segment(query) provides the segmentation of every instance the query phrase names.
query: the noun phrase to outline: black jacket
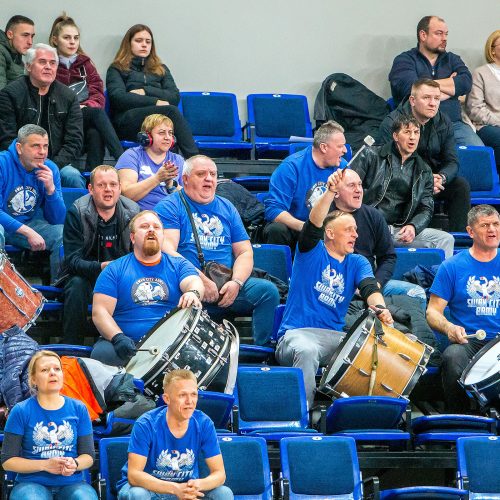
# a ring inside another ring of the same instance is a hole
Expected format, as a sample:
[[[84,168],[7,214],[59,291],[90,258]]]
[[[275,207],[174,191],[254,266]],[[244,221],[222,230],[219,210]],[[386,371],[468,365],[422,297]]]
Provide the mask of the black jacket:
[[[98,215],[92,197],[88,194],[76,200],[67,213],[63,231],[63,243],[65,251],[65,271],[72,275],[82,276],[92,281],[96,279],[101,271],[101,263],[88,258],[96,242],[97,235]],[[140,212],[140,208],[135,202],[120,195],[116,208],[119,239],[118,243],[121,256],[128,254],[132,249],[130,238],[129,223],[133,216]]]
[[[436,115],[431,119],[422,127],[417,151],[420,156],[431,168],[434,174],[444,174],[446,177],[446,184],[451,182],[458,176],[458,160],[456,152],[456,143],[451,122],[440,110]],[[411,106],[408,100],[403,102],[383,120],[379,130],[379,139],[377,143],[382,144],[389,142],[393,139],[391,130],[394,120],[399,116],[406,114],[412,115]]]
[[[49,125],[48,129],[50,158],[61,168],[71,163],[80,156],[83,143],[83,122],[82,113],[76,95],[64,84],[54,81],[50,86],[48,93],[49,99]],[[41,111],[38,89],[31,84],[27,75],[12,82],[0,91],[0,150],[6,150],[17,135],[18,129],[27,124],[39,124]]]
[[[364,186],[364,203],[376,207],[382,199],[391,199],[390,194],[387,189],[392,176],[392,142],[380,147],[369,147],[364,149],[351,165],[351,168],[359,174]],[[417,234],[427,227],[431,220],[434,208],[433,191],[433,178],[431,168],[415,153],[412,175],[412,196],[408,201],[405,213],[394,216],[403,221],[401,225],[413,224]]]
[[[119,121],[123,113],[131,109],[157,105],[156,104],[157,99],[168,101],[170,105],[178,105],[180,101],[180,94],[171,73],[169,69],[164,65],[165,75],[158,75],[151,73],[146,73],[144,70],[146,58],[134,57],[131,62],[130,70],[126,71],[122,71],[113,66],[109,66],[106,77],[106,87],[108,94],[112,116],[114,121]],[[146,95],[141,95],[130,92],[130,90],[144,89]]]

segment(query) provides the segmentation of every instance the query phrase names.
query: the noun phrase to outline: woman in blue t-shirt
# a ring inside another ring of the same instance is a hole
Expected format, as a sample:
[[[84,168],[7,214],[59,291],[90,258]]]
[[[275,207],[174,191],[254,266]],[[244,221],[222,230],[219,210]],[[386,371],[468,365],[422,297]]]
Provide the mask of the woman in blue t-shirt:
[[[34,395],[28,399],[17,404],[10,413],[6,424],[1,459],[4,470],[17,473],[15,485],[10,496],[10,500],[97,499],[96,491],[84,480],[82,471],[91,467],[95,456],[91,423],[87,410],[82,402],[64,396],[60,393],[63,387],[63,375],[61,361],[55,352],[41,350],[33,356],[28,367],[29,385]]]

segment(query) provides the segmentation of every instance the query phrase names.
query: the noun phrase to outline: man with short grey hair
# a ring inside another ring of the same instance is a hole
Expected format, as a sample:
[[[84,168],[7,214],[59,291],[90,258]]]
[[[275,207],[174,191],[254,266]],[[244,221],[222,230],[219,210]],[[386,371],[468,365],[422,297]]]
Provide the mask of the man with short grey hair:
[[[57,167],[47,156],[49,147],[47,132],[41,127],[29,123],[19,130],[17,139],[13,140],[7,151],[0,152],[0,244],[2,248],[7,243],[35,251],[50,250],[51,279],[56,279],[59,267],[59,250],[62,244],[63,223],[66,211],[62,196],[59,171]]]
[[[29,123],[34,123],[43,127],[49,134],[49,157],[60,167],[62,186],[85,188],[85,182],[79,171],[70,164],[81,155],[83,140],[83,118],[76,95],[65,85],[55,80],[58,64],[57,51],[48,45],[39,43],[26,51],[25,58],[26,75],[12,82],[0,91],[0,150],[7,149],[21,127]]]
[[[294,250],[298,235],[309,215],[309,211],[317,200],[327,189],[326,184],[328,177],[338,168],[346,165],[346,161],[342,157],[347,151],[345,145],[344,129],[337,123],[331,120],[319,127],[314,136],[313,145],[286,158],[272,174],[269,189],[269,195],[265,202],[265,217],[268,222],[264,230],[264,239],[266,243],[289,245]]]

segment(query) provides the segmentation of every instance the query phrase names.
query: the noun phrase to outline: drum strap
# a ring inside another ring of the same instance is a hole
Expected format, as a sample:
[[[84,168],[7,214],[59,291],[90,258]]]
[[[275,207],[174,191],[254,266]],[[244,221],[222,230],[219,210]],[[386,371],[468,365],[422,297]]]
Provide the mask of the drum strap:
[[[376,373],[378,365],[378,335],[374,331],[374,342],[372,352],[372,362],[369,386],[368,396],[372,395],[376,379]]]
[[[179,191],[179,196],[185,208],[189,218],[192,228],[193,237],[195,241],[197,249],[198,257],[202,271],[206,270],[205,269],[205,260],[203,252],[201,246],[199,238],[197,229],[193,219],[192,212],[188,204],[184,194],[183,190]]]

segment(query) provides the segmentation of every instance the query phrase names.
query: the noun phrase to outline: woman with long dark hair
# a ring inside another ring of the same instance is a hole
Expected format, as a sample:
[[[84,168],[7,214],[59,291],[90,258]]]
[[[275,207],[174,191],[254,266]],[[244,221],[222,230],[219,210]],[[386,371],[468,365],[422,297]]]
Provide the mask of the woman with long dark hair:
[[[106,79],[106,85],[110,103],[112,120],[119,137],[122,139],[135,141],[144,119],[150,114],[162,114],[171,119],[174,125],[177,143],[184,157],[188,158],[199,153],[188,124],[177,107],[180,100],[180,94],[170,71],[157,55],[152,32],[148,26],[141,24],[136,24],[129,29],[122,40],[121,44],[114,60],[107,72]]]
[[[80,44],[80,30],[72,18],[64,13],[54,21],[49,38],[49,43],[58,50],[59,62],[56,79],[74,90],[79,100],[83,116],[84,140],[84,149],[87,154],[86,169],[91,170],[104,162],[105,145],[110,153],[116,160],[124,152],[114,128],[105,111],[105,100],[103,82],[93,62],[83,51]]]

